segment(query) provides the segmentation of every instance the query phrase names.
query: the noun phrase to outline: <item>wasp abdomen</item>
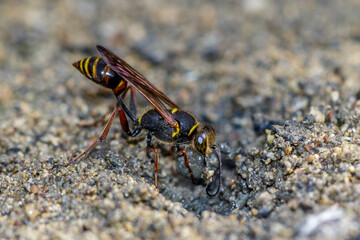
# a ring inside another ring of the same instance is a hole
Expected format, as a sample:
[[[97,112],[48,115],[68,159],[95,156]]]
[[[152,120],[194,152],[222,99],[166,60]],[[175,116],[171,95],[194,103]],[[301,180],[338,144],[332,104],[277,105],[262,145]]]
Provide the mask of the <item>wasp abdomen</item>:
[[[106,64],[102,58],[98,57],[90,57],[81,60],[77,62],[73,63],[73,66],[79,70],[82,74],[92,81],[105,87],[111,89],[117,94],[124,90],[127,84],[123,79]]]

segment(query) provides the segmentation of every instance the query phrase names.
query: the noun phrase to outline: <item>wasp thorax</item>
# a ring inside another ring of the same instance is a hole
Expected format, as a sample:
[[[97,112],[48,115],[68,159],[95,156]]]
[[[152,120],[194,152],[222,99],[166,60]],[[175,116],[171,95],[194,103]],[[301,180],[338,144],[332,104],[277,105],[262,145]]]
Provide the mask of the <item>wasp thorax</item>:
[[[201,126],[199,130],[197,132],[194,137],[194,145],[197,150],[202,154],[206,156],[210,155],[211,151],[210,147],[214,145],[215,141],[215,132],[213,128],[209,125],[205,124],[206,125]]]

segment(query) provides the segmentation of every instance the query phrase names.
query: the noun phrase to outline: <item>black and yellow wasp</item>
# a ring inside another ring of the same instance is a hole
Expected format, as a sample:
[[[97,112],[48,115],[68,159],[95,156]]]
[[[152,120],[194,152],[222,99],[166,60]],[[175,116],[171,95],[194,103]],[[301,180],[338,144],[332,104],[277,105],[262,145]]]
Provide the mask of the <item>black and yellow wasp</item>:
[[[179,154],[184,156],[185,164],[194,183],[194,178],[186,151],[181,145],[189,145],[202,156],[204,162],[206,165],[206,158],[212,154],[216,154],[218,161],[217,171],[212,180],[206,187],[208,195],[213,196],[217,195],[221,187],[221,157],[220,152],[215,142],[215,131],[210,125],[201,123],[198,120],[193,114],[188,111],[182,109],[171,100],[144,77],[123,60],[107,49],[98,45],[97,49],[102,57],[88,57],[73,64],[81,73],[94,82],[112,90],[117,98],[118,105],[112,113],[100,137],[94,142],[81,154],[72,160],[68,162],[65,166],[69,165],[75,162],[85,155],[99,143],[105,139],[116,114],[119,114],[122,128],[127,135],[133,137],[139,135],[143,130],[147,130],[147,142],[148,150],[155,153],[155,185],[158,185],[157,175],[158,171],[158,149],[152,146],[152,141],[153,137],[165,144],[175,146]],[[153,107],[153,108],[146,111],[138,117],[136,117],[136,105],[135,92],[139,92]],[[123,101],[129,89],[131,94],[130,103],[130,109],[125,105]],[[134,128],[132,131],[129,126],[128,118],[133,122]]]

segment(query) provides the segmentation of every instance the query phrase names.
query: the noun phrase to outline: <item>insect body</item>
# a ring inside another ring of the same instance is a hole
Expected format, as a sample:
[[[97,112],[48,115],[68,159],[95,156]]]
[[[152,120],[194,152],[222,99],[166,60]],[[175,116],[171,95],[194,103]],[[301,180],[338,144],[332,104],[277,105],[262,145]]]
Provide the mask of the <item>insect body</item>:
[[[210,125],[206,124],[200,124],[194,115],[189,112],[185,110],[179,109],[172,109],[171,113],[174,118],[179,124],[179,131],[175,133],[171,127],[155,109],[152,109],[145,112],[138,120],[139,127],[134,130],[135,133],[142,129],[147,130],[150,138],[153,136],[157,138],[158,140],[169,143],[182,144],[191,144],[198,152],[206,157],[209,156],[215,143],[215,131]]]
[[[81,73],[91,80],[105,87],[112,89],[118,101],[118,105],[112,114],[100,137],[81,154],[67,164],[68,165],[78,160],[106,138],[113,120],[118,112],[122,128],[127,135],[132,137],[138,135],[144,130],[148,131],[147,138],[147,143],[149,151],[155,152],[155,185],[158,185],[157,177],[158,167],[158,149],[153,146],[152,136],[162,143],[175,145],[179,154],[184,156],[185,164],[194,183],[194,177],[189,162],[184,145],[198,152],[203,159],[204,166],[206,164],[206,160],[213,152],[218,160],[216,183],[212,182],[207,185],[207,192],[210,196],[214,196],[219,192],[221,185],[221,157],[218,148],[215,144],[215,131],[210,125],[199,123],[196,117],[191,113],[180,108],[139,73],[115,54],[103,47],[96,46],[101,55],[101,58],[91,57],[84,59],[73,64]],[[146,111],[137,119],[136,114],[135,89],[147,99],[154,108]],[[130,111],[123,101],[129,89],[131,90],[130,107]],[[134,130],[130,130],[128,122],[128,117],[133,122]]]
[[[153,135],[159,139],[163,140],[167,142],[180,141],[185,141],[190,140],[189,137],[194,131],[199,124],[196,118],[190,113],[183,110],[179,110],[175,109],[171,112],[173,117],[179,124],[179,132],[174,132],[170,125],[166,123],[159,113],[155,109],[151,109],[143,113],[143,114],[138,120],[139,125],[143,128],[153,133]]]
[[[193,182],[195,182],[195,178],[192,170],[189,164],[189,160],[186,152],[182,146],[187,145],[191,145],[192,149],[198,151],[198,153],[206,158],[214,151],[216,151],[216,147],[214,146],[215,138],[215,131],[210,125],[204,124],[200,124],[194,115],[185,110],[179,109],[175,109],[169,110],[174,118],[179,124],[179,131],[174,133],[173,129],[155,109],[150,109],[141,115],[137,120],[137,126],[133,132],[128,135],[132,136],[136,136],[141,133],[142,129],[148,131],[147,140],[149,149],[156,152],[156,163],[157,161],[157,150],[152,147],[152,137],[155,137],[159,141],[165,144],[172,144],[176,146],[180,154],[184,156],[187,169]],[[218,167],[221,168],[220,163],[217,163]],[[206,165],[205,159],[203,159],[204,164]]]

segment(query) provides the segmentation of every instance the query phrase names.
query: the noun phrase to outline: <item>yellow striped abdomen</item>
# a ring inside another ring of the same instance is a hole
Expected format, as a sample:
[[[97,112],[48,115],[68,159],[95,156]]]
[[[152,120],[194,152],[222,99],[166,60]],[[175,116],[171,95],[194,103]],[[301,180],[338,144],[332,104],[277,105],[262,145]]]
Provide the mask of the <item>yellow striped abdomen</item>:
[[[127,86],[127,82],[107,65],[102,58],[96,57],[88,57],[77,62],[73,63],[73,66],[78,69],[81,73],[89,79],[96,83],[108,88],[112,89],[116,95],[120,94]]]

